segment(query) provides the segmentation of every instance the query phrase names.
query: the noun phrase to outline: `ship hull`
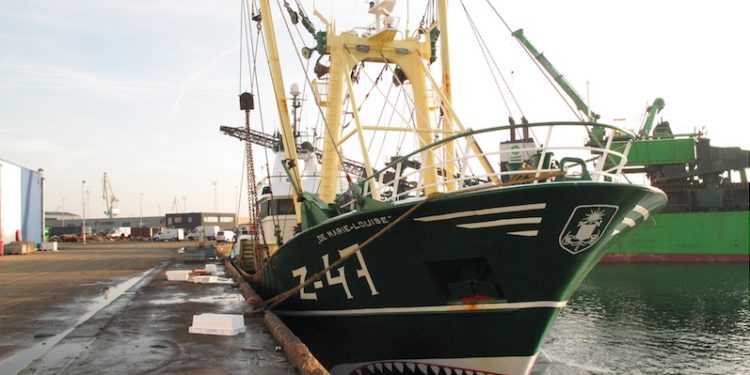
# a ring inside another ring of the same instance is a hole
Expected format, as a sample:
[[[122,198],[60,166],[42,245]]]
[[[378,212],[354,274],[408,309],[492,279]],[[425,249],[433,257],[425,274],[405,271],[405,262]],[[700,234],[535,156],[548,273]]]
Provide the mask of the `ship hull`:
[[[704,212],[658,213],[644,223],[636,230],[622,236],[613,242],[602,262],[613,263],[678,262],[750,262],[750,211],[723,211],[721,212]]]
[[[432,199],[396,225],[386,229],[417,202],[406,203],[342,215],[297,235],[274,253],[259,275],[249,281],[264,300],[297,286],[342,257],[351,257],[314,283],[305,287],[274,310],[333,374],[401,373],[428,374],[457,370],[501,374],[526,374],[532,367],[546,330],[591,268],[601,259],[611,239],[637,225],[664,205],[667,197],[656,189],[628,185],[588,182],[568,182],[549,184],[537,184],[449,195]],[[375,235],[376,239],[359,252],[356,247]]]

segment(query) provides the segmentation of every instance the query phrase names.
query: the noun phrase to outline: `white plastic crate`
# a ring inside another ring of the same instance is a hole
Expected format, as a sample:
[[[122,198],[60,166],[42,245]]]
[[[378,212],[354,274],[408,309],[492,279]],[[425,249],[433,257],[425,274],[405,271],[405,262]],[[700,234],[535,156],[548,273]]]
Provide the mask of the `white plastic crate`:
[[[197,315],[193,315],[193,325],[189,327],[189,333],[194,334],[233,336],[246,331],[246,327],[244,323],[244,319],[243,315],[233,314],[226,314],[205,313]]]
[[[209,275],[199,275],[197,276],[193,276],[193,282],[196,283],[215,283],[219,280],[217,276]]]
[[[213,275],[217,275],[218,273],[218,266],[215,264],[206,264],[205,269],[209,274]]]
[[[172,281],[188,281],[190,276],[191,272],[190,270],[167,270],[166,272],[167,280]]]
[[[58,251],[58,243],[55,241],[51,242],[42,242],[40,245],[40,250],[49,251]]]

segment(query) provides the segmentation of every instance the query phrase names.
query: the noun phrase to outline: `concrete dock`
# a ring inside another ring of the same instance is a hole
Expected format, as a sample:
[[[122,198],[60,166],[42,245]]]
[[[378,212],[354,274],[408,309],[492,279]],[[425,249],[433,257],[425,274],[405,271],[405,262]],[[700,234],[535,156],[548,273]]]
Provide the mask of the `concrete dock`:
[[[30,255],[0,256],[0,374],[122,374],[141,373],[164,374],[241,374],[288,375],[297,373],[267,329],[260,314],[247,314],[249,308],[232,281],[221,277],[219,283],[199,284],[183,281],[166,281],[165,270],[203,268],[205,264],[184,262],[176,248],[190,244],[180,243],[157,243],[117,242],[101,244],[62,244],[59,252],[37,252]],[[203,313],[243,314],[247,332],[232,336],[201,335],[188,333],[193,316]],[[220,271],[224,267],[217,261]]]

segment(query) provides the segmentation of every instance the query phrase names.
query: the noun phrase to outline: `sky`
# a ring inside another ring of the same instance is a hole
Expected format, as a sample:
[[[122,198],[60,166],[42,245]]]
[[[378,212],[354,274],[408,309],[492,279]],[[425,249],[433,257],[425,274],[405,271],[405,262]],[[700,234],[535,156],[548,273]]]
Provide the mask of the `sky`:
[[[235,212],[242,189],[243,143],[218,132],[219,125],[243,126],[244,115],[239,109],[240,78],[240,1],[106,0],[20,1],[0,0],[0,158],[30,169],[44,168],[46,211],[83,212],[82,200],[88,200],[87,217],[103,217],[102,178],[106,171],[123,216],[157,216],[174,210]],[[604,121],[637,130],[646,106],[659,96],[667,103],[660,117],[670,122],[675,133],[705,128],[714,145],[750,148],[750,124],[747,117],[750,53],[745,47],[750,28],[742,2],[730,0],[680,2],[636,0],[625,2],[528,0],[491,2],[513,29],[524,28],[526,35],[588,100]],[[454,93],[457,111],[477,126],[501,125],[507,114],[493,112],[496,106],[482,90],[492,91],[486,76],[478,75],[476,67],[484,63],[478,53],[463,49],[474,43],[459,2],[453,1],[450,8]],[[529,61],[517,56],[501,59],[500,64],[512,74],[512,85],[527,96],[527,118],[540,122],[560,113],[560,109],[543,110],[552,97],[535,93],[552,90],[533,79]],[[337,18],[340,30],[370,23],[365,0],[319,0],[315,4],[329,19]],[[482,0],[465,1],[478,25],[498,24],[498,20]],[[408,15],[417,20],[425,7],[421,2],[400,0],[396,10],[404,26]],[[485,35],[497,51],[518,47],[503,28]],[[294,55],[282,51],[282,62],[296,62]],[[270,128],[279,121],[268,111],[266,122]],[[313,1],[302,1],[310,14]]]

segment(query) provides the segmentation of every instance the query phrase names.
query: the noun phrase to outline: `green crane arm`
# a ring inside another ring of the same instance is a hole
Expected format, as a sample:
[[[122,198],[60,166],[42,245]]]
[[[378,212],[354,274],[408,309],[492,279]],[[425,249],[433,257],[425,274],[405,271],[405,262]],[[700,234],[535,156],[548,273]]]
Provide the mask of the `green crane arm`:
[[[542,53],[535,48],[524,35],[523,28],[511,33],[527,51],[535,58],[562,89],[574,102],[578,110],[584,114],[590,122],[595,122],[600,116],[589,109],[581,97],[563,76]]]
[[[656,98],[651,106],[647,108],[648,114],[643,126],[640,132],[639,131],[639,136],[646,137],[650,136],[656,114],[660,112],[664,108],[665,104],[664,100],[661,98]]]

